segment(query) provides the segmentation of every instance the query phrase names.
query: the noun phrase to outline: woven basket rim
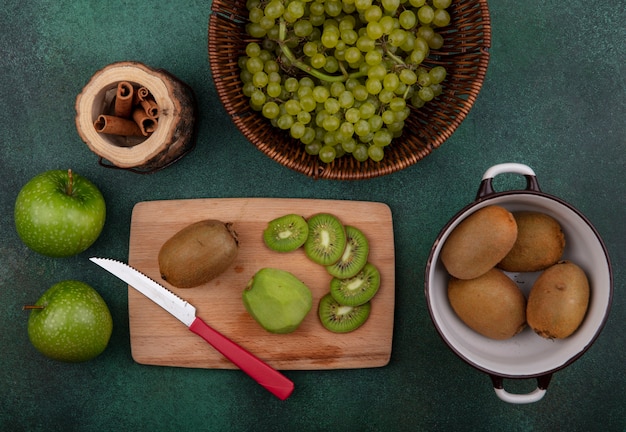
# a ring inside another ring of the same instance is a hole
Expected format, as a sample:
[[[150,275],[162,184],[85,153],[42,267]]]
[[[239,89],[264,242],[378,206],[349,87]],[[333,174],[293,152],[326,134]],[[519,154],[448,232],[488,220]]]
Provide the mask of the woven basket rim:
[[[402,135],[394,140],[386,150],[385,157],[381,162],[358,162],[352,157],[341,157],[329,164],[322,163],[318,157],[306,154],[301,145],[284,131],[273,128],[261,114],[252,110],[242,93],[237,60],[243,51],[243,44],[253,39],[245,34],[244,26],[247,20],[244,0],[213,0],[208,30],[208,44],[210,71],[220,102],[235,125],[244,136],[263,153],[275,161],[295,171],[315,179],[358,180],[383,176],[399,171],[415,164],[443,144],[455,131],[465,119],[475,102],[484,82],[489,61],[489,51],[491,44],[491,24],[487,0],[464,0],[453,2],[450,11],[453,21],[451,25],[441,30],[446,41],[443,48],[432,52],[424,64],[431,66],[442,63],[449,71],[444,85],[444,93],[419,110],[412,109]]]

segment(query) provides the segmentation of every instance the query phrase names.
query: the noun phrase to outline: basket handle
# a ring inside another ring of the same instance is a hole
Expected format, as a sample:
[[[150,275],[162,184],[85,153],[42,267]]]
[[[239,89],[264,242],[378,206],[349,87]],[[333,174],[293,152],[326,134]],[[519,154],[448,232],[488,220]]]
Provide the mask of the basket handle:
[[[496,395],[504,402],[515,404],[525,404],[537,402],[542,399],[546,392],[552,376],[551,372],[548,374],[537,377],[537,388],[529,393],[525,394],[515,394],[507,392],[503,387],[504,378],[497,375],[490,375]]]
[[[541,192],[535,173],[529,166],[518,163],[502,163],[491,167],[484,172],[476,198],[477,201],[497,192],[493,189],[493,180],[498,174],[511,173],[523,175],[526,179],[527,184],[525,190],[530,191]]]

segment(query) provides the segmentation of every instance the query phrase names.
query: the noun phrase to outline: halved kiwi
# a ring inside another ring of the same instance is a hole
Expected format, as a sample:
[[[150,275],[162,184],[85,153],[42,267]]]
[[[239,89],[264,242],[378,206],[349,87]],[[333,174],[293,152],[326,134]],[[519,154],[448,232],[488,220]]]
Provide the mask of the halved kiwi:
[[[345,226],[346,236],[346,247],[340,259],[335,264],[326,267],[329,274],[339,279],[350,278],[358,274],[363,268],[367,262],[369,251],[369,243],[362,231],[355,227],[347,225]]]
[[[269,249],[279,252],[289,252],[297,249],[303,245],[307,238],[309,230],[307,221],[302,216],[295,214],[287,214],[270,221],[263,233],[264,242]]]
[[[370,314],[372,304],[368,302],[359,306],[348,306],[342,305],[335,300],[329,292],[319,300],[318,313],[321,322],[324,327],[329,330],[336,333],[345,333],[353,331],[362,326],[367,320]]]
[[[309,233],[307,239],[304,244],[304,249],[307,256],[314,262],[325,266],[332,265],[340,259],[346,247],[346,234],[345,229],[341,221],[334,215],[327,213],[318,213],[308,218],[308,223]]]
[[[337,302],[343,305],[350,306],[358,306],[368,302],[375,296],[380,286],[380,274],[377,268],[372,263],[366,263],[363,269],[355,276],[347,279],[333,278],[330,283],[330,293]]]

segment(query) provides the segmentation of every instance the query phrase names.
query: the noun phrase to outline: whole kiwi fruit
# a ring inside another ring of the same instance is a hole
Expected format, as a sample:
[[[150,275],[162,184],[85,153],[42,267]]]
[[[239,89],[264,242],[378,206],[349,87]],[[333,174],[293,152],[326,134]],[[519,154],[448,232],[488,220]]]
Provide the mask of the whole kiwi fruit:
[[[581,324],[586,314],[588,308],[590,292],[589,282],[584,271],[577,265],[570,261],[560,261],[542,272],[533,285],[530,292],[526,311],[528,324],[537,334],[545,338],[554,339],[563,339],[573,334]]]
[[[533,211],[512,212],[518,228],[517,239],[511,250],[497,266],[503,270],[513,272],[531,272],[543,270],[559,261],[562,257],[565,246],[565,236],[559,223],[552,217],[544,213]]]
[[[217,220],[209,219],[193,223],[180,230],[165,242],[159,251],[158,258],[159,270],[163,279],[175,287],[184,288],[195,287],[207,283],[225,271],[234,261],[238,253],[238,241],[236,232],[232,228],[232,224]]]
[[[451,278],[448,284],[448,297],[450,304],[457,315],[465,324],[480,334],[491,339],[502,340],[511,338],[518,333],[525,327],[526,319],[526,299],[521,291],[515,283],[499,269],[494,268],[475,279],[466,280]]]
[[[442,247],[440,256],[443,264],[450,275],[459,279],[472,279],[478,277],[497,265],[513,247],[517,236],[517,225],[511,212],[501,206],[491,205],[482,208],[471,214],[459,223],[451,232]]]

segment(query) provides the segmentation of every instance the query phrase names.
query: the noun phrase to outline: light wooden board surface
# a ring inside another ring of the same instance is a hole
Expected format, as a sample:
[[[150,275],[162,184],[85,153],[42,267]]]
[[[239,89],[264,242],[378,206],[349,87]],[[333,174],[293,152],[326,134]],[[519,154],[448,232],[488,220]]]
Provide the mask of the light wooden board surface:
[[[133,208],[129,247],[129,264],[156,280],[196,307],[197,313],[205,322],[277,369],[290,370],[338,369],[381,367],[390,361],[394,318],[395,280],[394,238],[391,212],[387,204],[371,202],[306,199],[226,198],[222,199],[196,199],[140,202]],[[330,276],[323,267],[309,261],[302,249],[285,254],[271,251],[263,244],[262,231],[270,220],[288,213],[296,213],[307,217],[319,212],[330,212],[339,217],[343,222],[361,229],[370,241],[370,262],[377,266],[381,274],[381,287],[373,300],[370,318],[360,329],[346,334],[334,334],[322,327],[317,314],[318,301],[329,289]],[[231,369],[235,367],[202,339],[189,331],[186,326],[129,286],[128,298],[131,348],[134,361],[143,364],[202,368]],[[204,219],[216,219],[232,223],[240,242],[240,249],[235,262],[226,272],[203,286],[185,289],[175,288],[160,278],[157,256],[162,244],[175,233],[189,224]],[[264,267],[274,267],[289,271],[301,279],[313,292],[313,308],[296,332],[282,335],[271,334],[260,327],[246,311],[240,295],[254,273]]]

